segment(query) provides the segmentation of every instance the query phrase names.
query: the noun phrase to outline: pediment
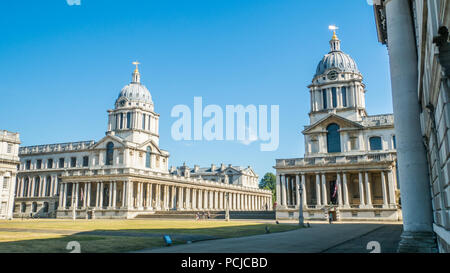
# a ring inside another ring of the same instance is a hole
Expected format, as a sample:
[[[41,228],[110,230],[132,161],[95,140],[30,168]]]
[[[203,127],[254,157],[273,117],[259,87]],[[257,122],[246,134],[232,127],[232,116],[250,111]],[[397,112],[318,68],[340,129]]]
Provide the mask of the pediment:
[[[335,114],[329,114],[329,115],[323,118],[310,126],[301,133],[306,134],[318,133],[326,131],[327,126],[334,123],[338,125],[342,130],[343,128],[350,129],[362,129],[363,127],[362,125],[358,123]]]
[[[93,149],[106,149],[106,147],[107,143],[112,142],[113,142],[115,148],[120,147],[125,147],[125,145],[122,139],[116,136],[108,135],[107,135],[95,144],[92,148]]]
[[[161,155],[163,154],[162,150],[159,149],[159,148],[154,141],[150,139],[151,140],[148,140],[143,143],[138,145],[138,148],[144,150],[148,149],[146,147],[150,146],[153,153],[155,153],[155,151]]]

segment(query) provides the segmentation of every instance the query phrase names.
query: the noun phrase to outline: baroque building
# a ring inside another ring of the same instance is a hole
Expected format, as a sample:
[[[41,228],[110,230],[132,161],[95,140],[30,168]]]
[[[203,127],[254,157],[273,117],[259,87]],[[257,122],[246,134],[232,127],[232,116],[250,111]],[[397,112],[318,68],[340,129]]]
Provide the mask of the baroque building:
[[[20,141],[18,133],[14,133],[3,130],[0,130],[0,219],[12,219],[13,215],[14,199],[14,195],[16,182],[16,178],[18,166],[20,162],[18,154]]]
[[[450,252],[450,106],[450,43],[449,39],[450,19],[450,2],[446,0],[374,0],[374,12],[378,38],[381,43],[386,45],[389,53],[393,105],[398,143],[398,156],[403,218],[403,231],[398,250],[402,252]]]
[[[168,168],[169,152],[159,148],[159,115],[154,110],[154,104],[149,90],[141,83],[137,62],[136,69],[132,75],[132,81],[122,89],[115,103],[114,109],[108,111],[108,129],[105,137],[97,142],[91,141],[23,147],[20,148],[20,166],[16,195],[14,216],[19,217],[32,215],[42,217],[73,218],[132,218],[144,214],[151,214],[156,211],[179,210],[224,210],[227,206],[232,210],[265,210],[267,203],[271,202],[271,192],[246,185],[220,183],[200,177],[188,177],[170,173]]]
[[[202,178],[206,180],[216,181],[221,183],[237,185],[243,186],[251,188],[258,188],[258,176],[250,166],[246,168],[239,166],[233,166],[230,164],[226,167],[223,163],[219,166],[214,165],[216,164],[211,164],[211,167],[200,167],[196,164],[192,169],[185,165],[176,168],[174,167],[171,168],[170,172],[177,175],[194,178]]]
[[[298,207],[303,206],[304,218],[311,220],[326,220],[330,217],[340,220],[390,220],[397,221],[401,215],[397,198],[398,187],[396,171],[396,145],[393,115],[389,114],[371,116],[367,114],[365,104],[365,87],[362,76],[354,59],[341,50],[341,42],[334,31],[330,44],[330,52],[323,57],[309,86],[311,100],[310,123],[303,131],[305,142],[305,157],[292,159],[276,159],[277,200],[276,213],[278,219],[287,219],[298,218]]]

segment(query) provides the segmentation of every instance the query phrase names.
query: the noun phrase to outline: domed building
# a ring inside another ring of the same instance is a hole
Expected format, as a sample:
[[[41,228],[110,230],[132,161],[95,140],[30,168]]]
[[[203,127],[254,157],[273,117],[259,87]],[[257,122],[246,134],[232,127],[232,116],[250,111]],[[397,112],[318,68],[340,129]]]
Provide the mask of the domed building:
[[[394,129],[394,120],[392,114],[369,116],[366,111],[365,98],[366,91],[362,75],[354,59],[341,50],[341,42],[334,31],[330,44],[330,50],[319,63],[311,83],[308,87],[310,92],[310,125],[305,126],[303,133],[305,141],[305,158],[277,159],[275,168],[277,172],[277,219],[298,218],[300,205],[303,209],[305,219],[318,220],[328,220],[330,216],[337,220],[369,220],[380,219],[397,221],[401,215],[397,201],[398,189],[396,169],[396,149]]]
[[[14,217],[99,218],[122,218],[151,217],[152,214],[183,210],[188,216],[191,211],[192,219],[197,211],[223,211],[227,206],[233,211],[262,211],[272,207],[272,195],[270,191],[258,189],[257,184],[233,183],[169,172],[169,152],[159,148],[159,115],[155,111],[150,91],[142,84],[137,61],[136,68],[132,74],[132,82],[121,89],[112,110],[108,110],[108,124],[106,136],[97,142],[89,141],[21,147],[19,151],[20,165],[17,177],[14,213]]]

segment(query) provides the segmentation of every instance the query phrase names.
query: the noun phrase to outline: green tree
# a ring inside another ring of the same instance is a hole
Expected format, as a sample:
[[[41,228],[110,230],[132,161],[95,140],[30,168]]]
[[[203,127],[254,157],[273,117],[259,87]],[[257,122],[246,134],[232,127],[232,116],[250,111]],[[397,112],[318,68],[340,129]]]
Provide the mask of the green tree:
[[[276,176],[272,173],[266,173],[259,183],[259,187],[260,189],[264,189],[272,191],[272,200],[274,204],[276,201]]]

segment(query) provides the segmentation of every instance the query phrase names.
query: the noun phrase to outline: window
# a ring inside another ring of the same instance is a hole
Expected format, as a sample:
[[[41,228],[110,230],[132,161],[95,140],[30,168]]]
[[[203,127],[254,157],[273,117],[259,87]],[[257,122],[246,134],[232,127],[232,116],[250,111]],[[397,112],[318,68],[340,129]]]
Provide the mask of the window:
[[[30,170],[31,168],[31,160],[27,160],[26,163],[26,170]]]
[[[323,101],[323,109],[327,109],[327,95],[326,91],[327,91],[325,88],[323,91],[322,89]]]
[[[21,204],[21,211],[23,214],[26,210],[26,204],[27,203],[23,202]]]
[[[382,150],[382,144],[381,137],[371,137],[369,140],[370,146],[370,150],[374,151],[378,150]]]
[[[128,112],[127,115],[127,128],[130,129],[131,127],[131,120],[132,122],[131,118],[132,120],[131,116],[131,112]]]
[[[49,196],[52,194],[50,193],[51,185],[52,181],[50,176],[47,176],[46,181],[46,186],[44,196]]]
[[[147,147],[146,158],[146,168],[151,168],[151,147]]]
[[[330,124],[327,128],[327,145],[328,153],[336,153],[341,152],[340,139],[340,133],[339,131],[340,127],[336,124]]]
[[[38,159],[36,164],[36,168],[39,169],[43,168],[42,167],[42,160],[40,159]]]
[[[114,146],[113,142],[109,142],[107,143],[106,160],[105,165],[113,165],[113,158],[114,150]]]
[[[396,149],[396,138],[395,134],[392,138],[393,144],[393,148]]]
[[[65,166],[65,159],[64,158],[60,158],[59,161],[59,168],[64,168]]]
[[[53,159],[48,159],[47,162],[47,168],[49,169],[53,168]]]
[[[145,130],[146,120],[146,114],[143,114],[142,119],[142,129]]]
[[[342,87],[341,90],[342,95],[342,99],[343,107],[347,107],[347,92],[346,87]]]
[[[40,177],[35,177],[34,195],[32,196],[36,197],[40,196],[39,192],[40,186]]]
[[[37,204],[38,203],[34,202],[32,204],[32,211],[33,213],[37,212]]]
[[[89,165],[89,157],[88,156],[84,156],[83,159],[83,167],[88,167]]]
[[[43,211],[44,213],[48,213],[49,207],[49,203],[48,202],[44,202],[43,207]]]
[[[337,98],[336,89],[334,86],[332,89],[332,107],[335,108],[337,107]]]
[[[12,144],[8,144],[7,147],[7,153],[12,153]]]
[[[8,188],[10,178],[8,177],[4,177],[3,184],[3,188],[4,190]]]
[[[123,129],[123,113],[120,113],[120,129]]]
[[[77,162],[77,158],[75,157],[71,157],[70,167],[71,166],[72,167],[76,167]]]

